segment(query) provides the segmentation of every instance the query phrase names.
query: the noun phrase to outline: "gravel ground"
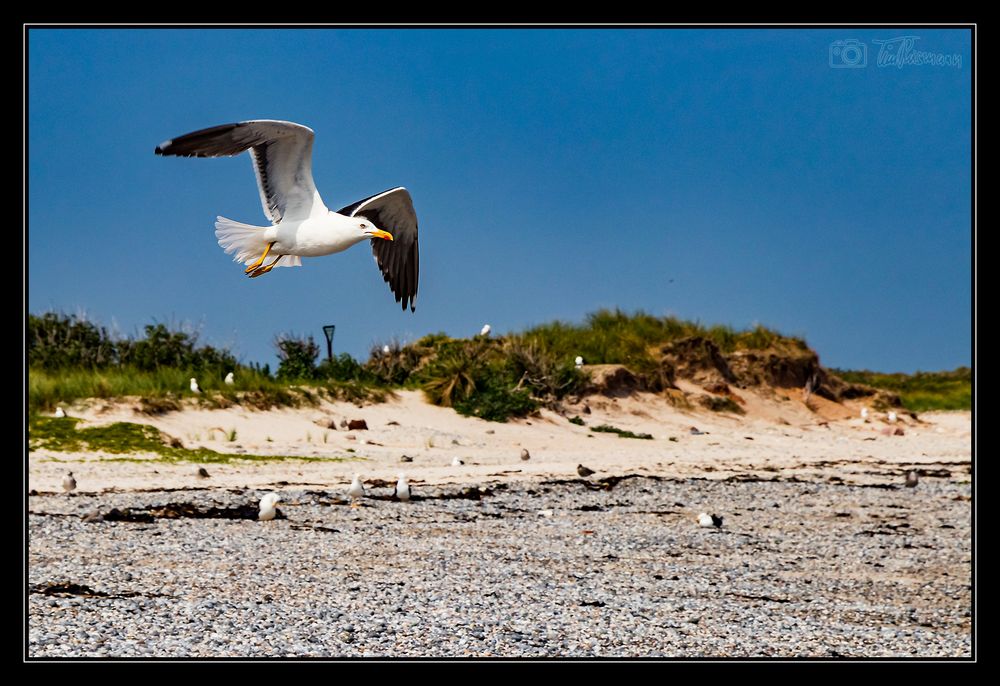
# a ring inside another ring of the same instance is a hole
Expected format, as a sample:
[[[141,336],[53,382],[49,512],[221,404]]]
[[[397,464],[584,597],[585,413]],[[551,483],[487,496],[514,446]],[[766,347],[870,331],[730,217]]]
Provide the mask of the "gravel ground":
[[[270,522],[189,516],[201,512],[254,517],[262,490],[218,489],[30,496],[27,657],[104,656],[128,657],[307,656],[329,657],[482,656],[544,657],[971,656],[971,486],[942,479],[923,479],[916,489],[770,481],[675,480],[635,477],[592,491],[583,480],[414,488],[419,499],[405,504],[375,497],[352,509],[339,493],[283,488],[282,518]],[[146,522],[83,520],[93,510],[144,512]],[[725,517],[721,529],[701,528],[693,521],[701,510]],[[184,516],[164,519],[172,502]],[[378,497],[392,490],[384,486],[368,492]]]

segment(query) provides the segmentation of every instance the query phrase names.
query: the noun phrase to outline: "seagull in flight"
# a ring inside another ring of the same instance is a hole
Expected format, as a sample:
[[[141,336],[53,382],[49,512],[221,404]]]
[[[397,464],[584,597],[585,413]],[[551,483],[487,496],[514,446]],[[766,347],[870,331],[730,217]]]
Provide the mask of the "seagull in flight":
[[[219,216],[215,224],[217,240],[226,253],[235,254],[234,260],[247,265],[245,272],[252,279],[268,273],[275,267],[301,266],[301,258],[327,255],[343,251],[365,240],[371,240],[374,258],[397,303],[414,312],[418,283],[418,263],[417,220],[410,193],[404,187],[395,187],[346,206],[335,212],[327,208],[314,184],[311,159],[314,133],[310,128],[293,122],[274,120],[249,120],[200,130],[165,141],[155,148],[156,155],[191,157],[218,157],[233,156],[249,151],[257,180],[264,213],[272,225],[263,227],[246,224]],[[275,257],[265,265],[268,254]]]

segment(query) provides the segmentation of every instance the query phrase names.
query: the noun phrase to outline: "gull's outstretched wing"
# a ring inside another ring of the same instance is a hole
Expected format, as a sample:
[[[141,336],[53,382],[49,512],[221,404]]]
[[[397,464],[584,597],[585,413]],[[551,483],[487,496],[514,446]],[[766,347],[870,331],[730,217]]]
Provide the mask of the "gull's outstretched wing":
[[[363,216],[370,220],[379,228],[392,234],[393,240],[372,239],[373,254],[385,280],[389,284],[397,302],[401,303],[403,310],[408,306],[414,312],[419,276],[418,236],[417,219],[410,194],[404,187],[397,187],[359,201],[341,209],[338,213],[347,216]]]
[[[275,224],[285,219],[304,219],[329,212],[314,185],[311,168],[311,157],[314,134],[310,128],[292,122],[272,120],[253,120],[202,129],[161,143],[154,151],[159,155],[206,157],[233,156],[249,150],[253,162],[265,215]]]

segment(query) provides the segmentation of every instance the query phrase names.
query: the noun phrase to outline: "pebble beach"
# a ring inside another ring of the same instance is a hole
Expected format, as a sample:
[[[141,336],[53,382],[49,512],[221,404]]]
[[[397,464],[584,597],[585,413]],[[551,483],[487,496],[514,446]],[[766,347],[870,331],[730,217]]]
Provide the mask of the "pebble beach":
[[[650,441],[595,434],[554,414],[502,425],[459,416],[406,396],[396,402],[366,407],[325,406],[326,417],[366,416],[368,431],[331,431],[322,448],[294,441],[318,420],[300,412],[251,413],[238,430],[243,447],[306,454],[357,446],[354,461],[239,461],[205,466],[131,457],[34,451],[29,455],[27,619],[26,658],[597,658],[969,658],[973,656],[972,485],[969,413],[926,415],[890,435],[878,422],[797,415],[782,407],[782,419],[681,414],[648,401],[594,402],[589,420],[656,434]],[[220,425],[219,414],[193,410],[165,416],[160,430],[190,427]],[[126,409],[73,411],[91,425],[126,417]],[[275,520],[257,521],[258,502],[271,491],[281,495]],[[414,494],[410,503],[391,498],[397,474],[404,469]],[[368,494],[353,508],[346,487],[362,471]],[[68,494],[59,487],[67,468],[73,470],[80,487]],[[698,526],[701,512],[720,516],[722,526]],[[922,475],[914,488],[904,484],[911,469]],[[578,463],[594,469],[594,476],[578,477]]]

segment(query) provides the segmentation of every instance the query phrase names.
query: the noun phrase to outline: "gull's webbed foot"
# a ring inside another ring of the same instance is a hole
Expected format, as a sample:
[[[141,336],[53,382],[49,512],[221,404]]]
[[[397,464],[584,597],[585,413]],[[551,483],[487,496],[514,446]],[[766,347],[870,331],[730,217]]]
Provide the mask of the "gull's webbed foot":
[[[261,257],[255,262],[247,267],[245,271],[246,274],[253,276],[251,273],[260,268],[260,267],[275,243],[271,241],[267,246]]]

